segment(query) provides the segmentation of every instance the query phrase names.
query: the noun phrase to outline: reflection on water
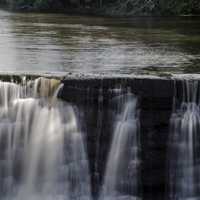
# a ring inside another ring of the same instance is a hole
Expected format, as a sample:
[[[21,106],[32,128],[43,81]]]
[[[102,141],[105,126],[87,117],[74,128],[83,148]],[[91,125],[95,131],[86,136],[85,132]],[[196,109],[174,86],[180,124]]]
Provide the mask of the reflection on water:
[[[184,17],[173,19],[145,18],[125,19],[95,18],[49,14],[24,14],[8,13],[4,11],[0,11],[0,71],[13,71],[54,72],[72,72],[93,73],[124,74],[136,72],[142,69],[152,69],[156,68],[168,70],[175,69],[187,71],[191,66],[197,71],[200,66],[199,62],[197,62],[200,58],[200,27],[199,18]]]

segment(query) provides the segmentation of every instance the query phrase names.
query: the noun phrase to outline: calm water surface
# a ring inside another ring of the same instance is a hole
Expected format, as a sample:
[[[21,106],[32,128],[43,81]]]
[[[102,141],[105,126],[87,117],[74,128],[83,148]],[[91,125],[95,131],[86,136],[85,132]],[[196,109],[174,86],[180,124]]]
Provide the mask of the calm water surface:
[[[194,72],[200,72],[200,18],[196,17],[164,18],[144,18],[122,19],[102,18],[48,14],[30,14],[9,13],[5,11],[0,11],[0,71],[6,72],[15,71],[19,72],[23,71],[36,72],[64,72],[114,74],[129,74],[144,71],[165,71]]]

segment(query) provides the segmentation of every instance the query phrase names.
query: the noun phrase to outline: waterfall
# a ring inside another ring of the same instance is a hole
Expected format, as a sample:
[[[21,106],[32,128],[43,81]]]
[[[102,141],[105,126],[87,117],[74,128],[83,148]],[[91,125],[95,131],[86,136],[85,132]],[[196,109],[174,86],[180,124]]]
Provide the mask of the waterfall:
[[[175,108],[172,114],[171,119],[171,125],[169,139],[169,160],[168,158],[169,166],[168,176],[169,178],[169,192],[170,198],[178,200],[186,199],[191,200],[199,199],[200,189],[200,165],[199,167],[200,159],[200,111],[198,95],[198,90],[199,88],[198,81],[184,81],[182,85],[183,88],[182,97],[183,95],[182,102],[179,108]],[[177,100],[176,96],[174,100]]]
[[[140,145],[138,132],[139,130],[137,112],[136,106],[137,102],[136,98],[133,95],[129,94],[118,99],[118,108],[115,114],[114,132],[111,145],[110,152],[109,152],[104,181],[102,191],[100,195],[100,200],[109,199],[120,199],[133,200],[137,199],[138,191],[139,157],[138,159]]]
[[[89,200],[91,192],[90,189],[90,180],[88,168],[88,161],[85,151],[85,147],[82,133],[80,131],[74,107],[57,99],[57,93],[62,85],[59,86],[59,80],[40,78],[34,81],[26,81],[22,85],[18,84],[5,82],[0,82],[0,199],[5,200]]]

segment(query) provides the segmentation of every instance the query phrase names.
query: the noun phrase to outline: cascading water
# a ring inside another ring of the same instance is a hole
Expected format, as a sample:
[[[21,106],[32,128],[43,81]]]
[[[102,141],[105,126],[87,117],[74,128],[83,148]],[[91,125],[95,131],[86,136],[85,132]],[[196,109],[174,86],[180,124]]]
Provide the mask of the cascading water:
[[[57,92],[59,89],[57,80],[49,80],[41,78],[33,82],[29,82],[24,85],[19,85],[14,83],[0,82],[0,199],[5,200],[84,200],[90,199],[90,181],[88,167],[88,162],[86,157],[82,135],[78,128],[78,124],[75,112],[72,106],[56,99]],[[50,97],[57,87],[57,89],[52,98]]]
[[[108,159],[102,191],[100,195],[100,200],[111,199],[123,199],[130,200],[137,199],[138,191],[139,159],[138,158],[140,145],[138,132],[139,130],[136,105],[137,101],[133,95],[129,94],[118,99],[118,104],[119,108],[117,109],[116,118],[114,129],[114,133]]]
[[[177,200],[194,200],[199,199],[200,191],[200,135],[200,111],[198,95],[198,81],[187,81],[183,83],[183,99],[180,108],[175,108],[171,117],[171,128],[169,138],[169,160],[168,158],[169,166],[168,176],[169,178],[169,191],[170,199]]]

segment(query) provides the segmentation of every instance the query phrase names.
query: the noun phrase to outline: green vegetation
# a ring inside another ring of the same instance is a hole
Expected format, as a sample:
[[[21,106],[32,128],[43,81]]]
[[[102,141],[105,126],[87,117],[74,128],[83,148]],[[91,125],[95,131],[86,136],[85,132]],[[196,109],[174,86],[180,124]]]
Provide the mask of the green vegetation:
[[[17,10],[34,11],[46,10],[53,11],[58,11],[63,9],[63,6],[59,0],[0,0],[0,2],[2,5],[6,5],[8,7],[13,10]]]
[[[131,16],[134,15],[171,15],[194,14],[200,14],[200,0],[0,0],[0,3],[9,6],[9,8],[19,10],[27,10],[27,11],[31,10],[36,11],[44,10],[49,11],[70,11],[70,10],[78,12],[79,11],[84,11],[89,13],[93,13],[111,15]]]
[[[173,15],[196,14],[200,14],[200,1],[198,0],[117,0],[108,8],[105,9],[107,13],[112,13],[113,15],[117,14],[126,15],[141,15],[139,14],[146,15]]]

